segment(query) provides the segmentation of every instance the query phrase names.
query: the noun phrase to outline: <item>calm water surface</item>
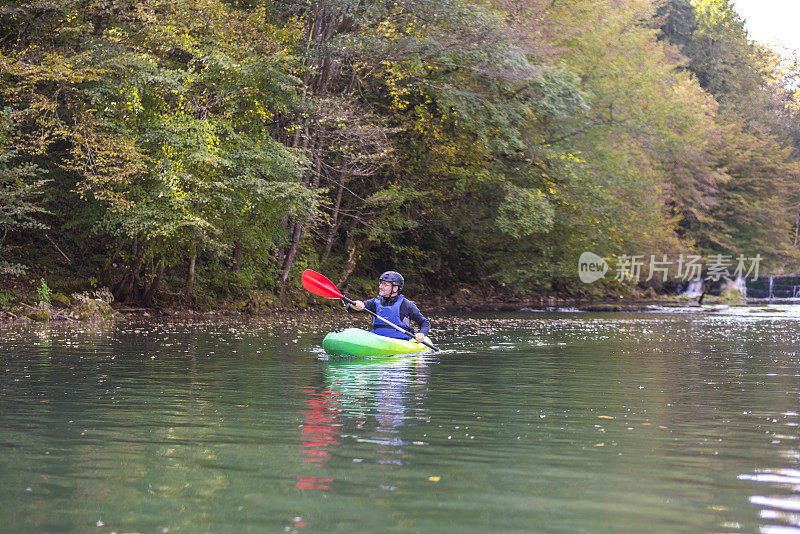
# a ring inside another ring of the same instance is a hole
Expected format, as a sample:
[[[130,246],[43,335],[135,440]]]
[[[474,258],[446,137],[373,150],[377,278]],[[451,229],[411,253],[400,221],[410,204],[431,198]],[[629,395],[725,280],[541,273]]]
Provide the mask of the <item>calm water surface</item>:
[[[357,323],[357,317],[304,315],[272,319],[0,326],[0,531],[7,532],[777,532],[800,531],[800,313],[792,308],[752,309],[732,308],[691,313],[433,315],[436,343],[447,350],[440,354],[378,360],[327,358],[320,349],[325,331]]]

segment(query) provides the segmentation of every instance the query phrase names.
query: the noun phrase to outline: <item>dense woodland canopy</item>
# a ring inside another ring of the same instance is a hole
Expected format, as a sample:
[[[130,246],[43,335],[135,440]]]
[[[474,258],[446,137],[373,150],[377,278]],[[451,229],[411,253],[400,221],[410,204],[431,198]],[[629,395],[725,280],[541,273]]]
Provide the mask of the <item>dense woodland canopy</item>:
[[[285,294],[309,266],[351,290],[375,292],[374,274],[391,267],[407,274],[410,292],[444,293],[463,286],[489,293],[566,294],[611,290],[615,280],[589,287],[576,281],[576,261],[584,250],[612,258],[627,254],[761,254],[770,271],[793,270],[798,257],[797,230],[800,132],[794,88],[796,67],[750,39],[728,0],[2,0],[0,24],[0,281],[46,281],[66,288],[103,284],[120,300],[148,304],[162,300],[206,307],[222,299]]]

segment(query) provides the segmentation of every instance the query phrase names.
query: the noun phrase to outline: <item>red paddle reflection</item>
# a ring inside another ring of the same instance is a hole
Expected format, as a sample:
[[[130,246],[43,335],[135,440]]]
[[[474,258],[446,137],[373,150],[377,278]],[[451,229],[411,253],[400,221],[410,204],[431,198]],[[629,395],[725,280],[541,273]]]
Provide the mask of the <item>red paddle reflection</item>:
[[[303,489],[326,490],[330,490],[332,486],[330,484],[334,480],[329,478],[307,477],[298,476],[297,478],[296,487]]]
[[[310,386],[303,391],[310,397],[304,401],[308,408],[304,413],[304,422],[301,428],[301,450],[304,455],[303,461],[316,464],[322,466],[331,453],[326,449],[332,445],[338,445],[341,431],[340,411],[338,398],[340,394],[333,390],[326,388],[317,392]],[[297,476],[296,487],[303,489],[326,490],[331,489],[332,479],[309,476]]]

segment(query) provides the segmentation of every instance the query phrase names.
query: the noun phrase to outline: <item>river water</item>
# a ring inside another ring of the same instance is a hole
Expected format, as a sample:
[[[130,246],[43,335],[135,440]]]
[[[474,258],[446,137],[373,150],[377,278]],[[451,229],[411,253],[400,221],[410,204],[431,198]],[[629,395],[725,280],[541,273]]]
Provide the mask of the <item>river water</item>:
[[[722,308],[680,312],[657,311],[632,314],[540,313],[432,315],[434,339],[443,353],[380,360],[327,358],[320,348],[324,331],[365,322],[363,318],[307,314],[257,320],[136,321],[42,325],[0,325],[0,531],[13,532],[661,532],[800,532],[800,311],[790,307]]]

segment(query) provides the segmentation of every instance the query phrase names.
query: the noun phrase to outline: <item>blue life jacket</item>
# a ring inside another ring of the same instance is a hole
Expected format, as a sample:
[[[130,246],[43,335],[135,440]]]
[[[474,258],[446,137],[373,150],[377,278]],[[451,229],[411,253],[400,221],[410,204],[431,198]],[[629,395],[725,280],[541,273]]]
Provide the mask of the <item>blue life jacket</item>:
[[[403,323],[400,317],[400,308],[404,299],[404,295],[399,295],[393,305],[386,306],[382,305],[382,298],[379,297],[375,299],[376,313],[377,315],[386,319],[396,325],[407,330],[412,331],[409,325]],[[410,336],[405,335],[377,318],[374,318],[372,332],[381,336],[400,339],[410,339]]]

